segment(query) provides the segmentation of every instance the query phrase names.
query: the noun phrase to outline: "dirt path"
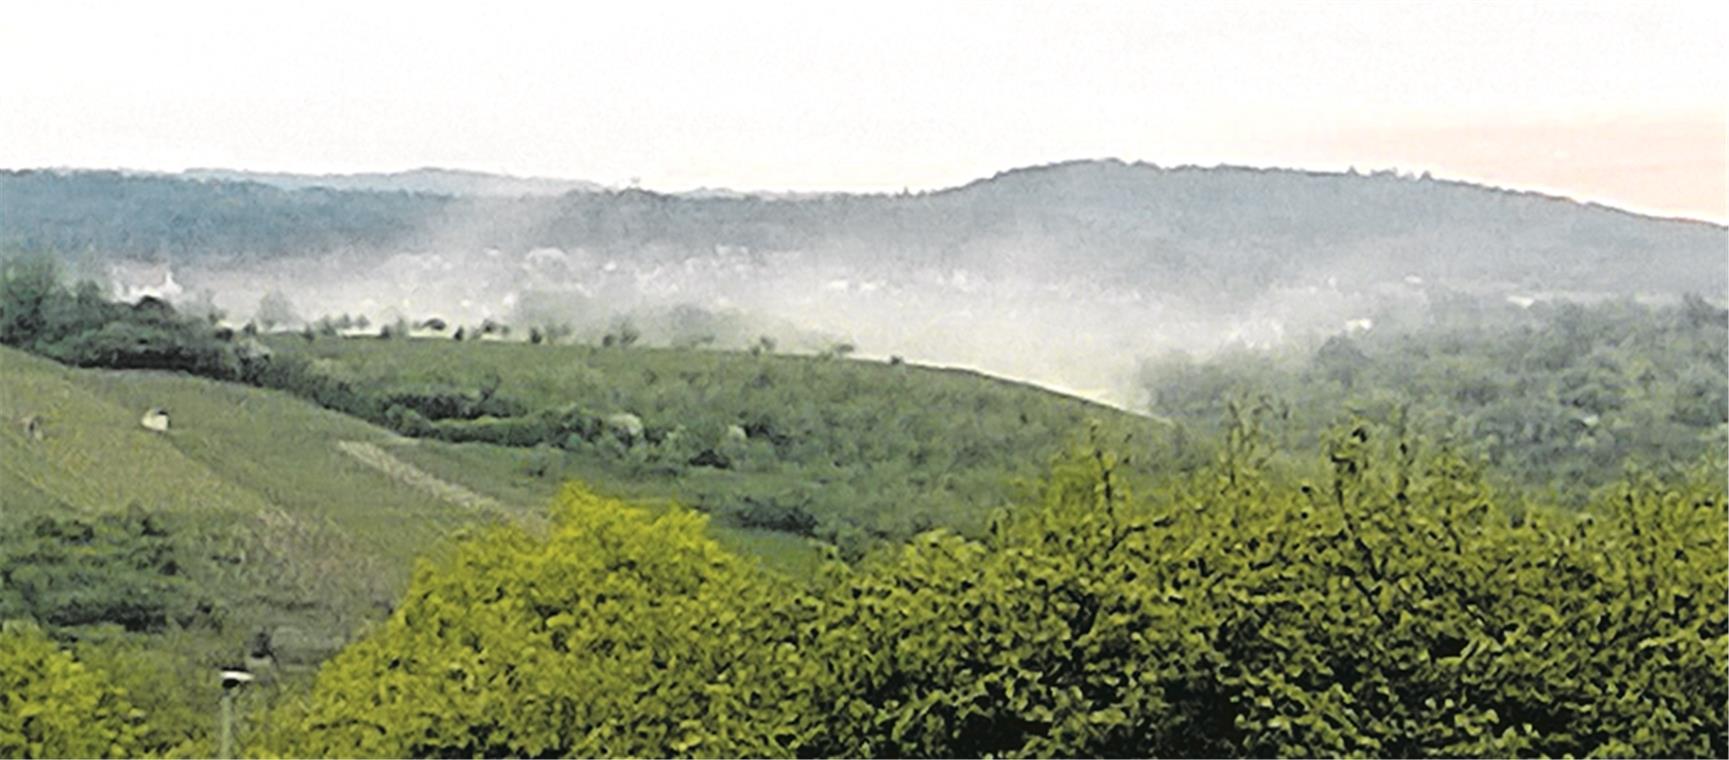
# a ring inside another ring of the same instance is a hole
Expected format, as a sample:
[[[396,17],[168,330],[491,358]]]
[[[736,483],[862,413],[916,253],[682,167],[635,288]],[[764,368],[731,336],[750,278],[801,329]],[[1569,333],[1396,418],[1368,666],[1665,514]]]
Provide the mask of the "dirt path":
[[[444,501],[468,508],[482,510],[495,510],[501,507],[500,503],[491,498],[477,494],[464,487],[441,479],[397,458],[374,444],[354,441],[339,441],[336,445],[344,452],[370,467],[397,481],[418,489]]]

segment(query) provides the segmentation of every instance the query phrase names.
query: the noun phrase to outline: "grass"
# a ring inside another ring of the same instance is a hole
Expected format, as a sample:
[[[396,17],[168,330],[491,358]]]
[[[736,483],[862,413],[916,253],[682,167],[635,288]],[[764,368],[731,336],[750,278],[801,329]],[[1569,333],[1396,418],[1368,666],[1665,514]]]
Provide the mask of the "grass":
[[[0,500],[6,505],[0,520],[12,522],[43,514],[102,514],[137,506],[163,513],[196,530],[205,553],[240,551],[252,566],[218,573],[202,562],[199,582],[225,601],[235,629],[290,625],[321,640],[337,640],[393,602],[406,580],[414,557],[475,516],[429,497],[365,466],[335,447],[338,440],[388,442],[394,434],[281,394],[168,373],[74,370],[12,350],[0,350],[0,414],[9,421],[0,437]],[[172,424],[166,433],[145,430],[138,421],[145,409],[158,406],[170,409]],[[43,439],[31,440],[18,421],[31,415],[42,419]]]
[[[275,350],[311,360],[317,369],[381,400],[400,393],[480,394],[491,391],[527,412],[574,410],[598,420],[626,413],[642,419],[648,439],[619,447],[605,435],[585,441],[549,441],[543,449],[459,454],[499,492],[539,491],[532,476],[581,479],[614,497],[677,499],[737,528],[771,527],[807,533],[854,551],[878,540],[896,540],[935,526],[978,533],[992,510],[1015,498],[1014,481],[1037,479],[1057,452],[1093,425],[1128,447],[1156,447],[1169,426],[1092,402],[962,370],[808,356],[766,355],[700,349],[628,348],[439,340],[317,339],[279,336],[270,343]],[[402,454],[430,471],[442,466],[432,445]],[[694,456],[707,448],[731,452],[726,465],[705,465]],[[749,431],[748,442],[728,443],[729,432]]]

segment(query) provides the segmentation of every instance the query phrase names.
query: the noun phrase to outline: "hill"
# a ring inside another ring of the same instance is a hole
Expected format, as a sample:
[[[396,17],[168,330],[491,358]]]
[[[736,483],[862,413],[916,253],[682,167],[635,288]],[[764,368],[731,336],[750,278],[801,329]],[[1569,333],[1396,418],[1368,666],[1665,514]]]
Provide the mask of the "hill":
[[[600,492],[652,505],[679,503],[716,515],[710,530],[724,545],[798,574],[817,560],[811,536],[856,555],[872,544],[936,526],[978,534],[992,510],[1017,495],[1015,480],[1037,477],[1055,454],[1097,420],[1100,434],[1148,448],[1158,441],[1159,424],[1083,401],[967,372],[837,359],[669,349],[617,349],[429,340],[281,339],[272,339],[278,363],[311,362],[299,377],[356,388],[357,409],[419,436],[410,438],[281,392],[167,372],[78,370],[10,349],[0,349],[0,455],[0,531],[16,539],[77,526],[142,514],[174,526],[177,562],[213,608],[211,645],[230,652],[256,630],[282,631],[301,661],[314,661],[388,606],[406,580],[412,560],[464,526],[504,519],[530,521],[561,482],[582,479]],[[145,430],[139,416],[156,406],[170,411],[168,432]],[[438,407],[488,396],[482,414],[439,414]]]
[[[387,431],[278,393],[170,373],[76,370],[9,349],[0,349],[0,414],[7,422],[0,438],[0,528],[13,532],[38,519],[89,521],[143,510],[185,534],[183,566],[221,618],[209,657],[233,656],[247,636],[260,628],[285,632],[289,654],[314,661],[341,643],[360,623],[384,612],[405,583],[413,560],[458,527],[517,514],[518,505],[507,498],[476,507],[442,497],[347,453],[344,443],[394,450],[403,442]],[[172,427],[166,432],[147,431],[139,422],[145,409],[168,408]],[[39,434],[33,436],[20,421],[35,418]],[[419,456],[431,462],[446,455],[430,449]]]
[[[497,179],[433,169],[376,178],[319,179],[205,170],[187,176],[224,180],[208,182],[101,172],[8,171],[0,174],[0,244],[127,257],[170,257],[181,262],[234,255],[269,258],[358,249],[391,252],[453,246],[523,251],[539,247],[578,249],[640,263],[715,255],[717,246],[765,252],[798,250],[819,261],[876,273],[937,267],[965,267],[986,275],[1011,267],[1075,279],[1164,291],[1212,283],[1224,297],[1245,297],[1262,288],[1316,275],[1353,278],[1445,277],[1459,283],[1607,293],[1721,291],[1726,275],[1724,227],[1700,222],[1659,219],[1553,197],[1389,173],[1362,175],[1232,167],[1162,167],[1113,161],[1079,161],[1013,170],[954,189],[910,195],[827,195],[805,198],[671,196],[636,190],[573,193],[553,197],[417,196],[366,189],[433,189]]]
[[[1643,216],[1558,198],[1392,173],[1357,175],[1227,167],[1205,168],[1086,161],[1014,170],[957,188],[920,194],[794,197],[670,195],[624,190],[527,197],[378,192],[86,172],[0,171],[0,247],[54,251],[123,292],[157,292],[200,312],[225,313],[239,323],[258,313],[263,296],[279,291],[303,319],[360,313],[376,324],[399,319],[569,327],[584,341],[631,324],[651,343],[745,348],[767,334],[786,350],[812,352],[846,341],[861,355],[977,369],[1133,408],[1145,402],[1136,374],[1142,360],[1174,349],[1206,355],[1229,343],[1257,347],[1337,332],[1347,325],[1417,318],[1431,305],[1461,296],[1494,302],[1641,300],[1673,303],[1691,291],[1720,304],[1729,296],[1729,235],[1721,225]]]
[[[496,196],[505,197],[558,195],[569,192],[597,192],[606,189],[601,185],[587,181],[514,176],[438,168],[422,168],[401,172],[315,175],[309,174],[257,172],[220,169],[188,169],[177,176],[201,181],[252,182],[287,189],[320,188],[361,191],[421,193],[454,196]]]
[[[1097,424],[1097,433],[1148,451],[1164,439],[1162,423],[1042,389],[963,371],[885,362],[693,349],[623,348],[425,339],[393,340],[283,337],[270,341],[280,357],[309,360],[316,380],[300,381],[314,398],[322,394],[421,438],[504,444],[554,480],[572,478],[638,498],[669,498],[717,516],[719,525],[819,538],[854,556],[879,540],[899,540],[933,526],[979,534],[991,512],[1015,496],[1015,481],[1037,478],[1057,453]],[[415,462],[419,450],[406,450],[403,457]]]

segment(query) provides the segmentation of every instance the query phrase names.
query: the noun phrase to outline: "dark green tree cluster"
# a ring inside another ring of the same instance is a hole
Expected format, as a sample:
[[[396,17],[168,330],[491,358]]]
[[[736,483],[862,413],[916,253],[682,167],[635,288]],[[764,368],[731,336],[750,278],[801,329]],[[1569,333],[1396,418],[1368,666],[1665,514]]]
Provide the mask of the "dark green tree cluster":
[[[502,527],[424,565],[390,622],[327,664],[308,698],[284,706],[263,749],[308,755],[903,756],[1721,756],[1728,752],[1729,648],[1724,486],[1708,466],[1681,482],[1631,478],[1582,514],[1509,502],[1485,484],[1469,461],[1406,436],[1355,425],[1328,436],[1326,479],[1306,483],[1265,470],[1266,450],[1253,433],[1233,436],[1215,465],[1159,494],[1130,494],[1117,475],[1124,465],[1098,446],[1087,446],[1061,461],[1038,502],[1004,515],[981,541],[939,530],[804,583],[767,573],[727,555],[702,535],[700,520],[677,512],[658,517],[572,489],[559,499],[548,538]]]
[[[75,366],[133,369],[175,370],[224,379],[238,378],[249,354],[227,334],[207,322],[180,316],[169,303],[148,296],[131,305],[110,300],[101,287],[87,280],[72,288],[66,287],[55,259],[42,256],[16,258],[0,262],[0,344],[21,348]]]
[[[126,512],[87,517],[43,516],[0,528],[0,619],[30,618],[56,628],[111,624],[136,632],[159,632],[170,627],[190,626],[213,614],[209,602],[201,599],[185,568],[189,552],[163,516],[136,509]]]

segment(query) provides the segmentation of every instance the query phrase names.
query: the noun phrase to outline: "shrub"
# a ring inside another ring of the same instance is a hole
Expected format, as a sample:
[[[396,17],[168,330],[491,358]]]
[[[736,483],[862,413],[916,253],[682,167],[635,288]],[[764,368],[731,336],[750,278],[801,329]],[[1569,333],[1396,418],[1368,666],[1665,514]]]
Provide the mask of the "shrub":
[[[93,517],[39,517],[0,532],[0,618],[28,617],[55,628],[113,623],[131,631],[159,631],[171,625],[190,625],[198,619],[201,602],[195,585],[185,576],[184,549],[162,517],[138,509],[126,513]]]
[[[555,529],[544,539],[504,526],[463,544],[446,561],[420,567],[405,602],[377,632],[341,653],[321,670],[309,704],[278,737],[279,750],[295,755],[431,756],[651,756],[671,753],[734,756],[783,755],[799,743],[798,714],[786,711],[776,688],[799,662],[790,642],[799,613],[795,600],[775,592],[752,565],[726,553],[704,535],[701,517],[675,512],[658,517],[569,488],[554,506]]]
[[[1116,458],[1093,446],[1062,459],[1036,503],[1000,517],[981,541],[938,531],[803,582],[755,572],[702,538],[700,518],[674,511],[657,518],[571,490],[560,500],[549,540],[505,528],[463,545],[449,561],[425,566],[391,623],[327,665],[287,752],[319,754],[971,756],[1560,756],[1722,756],[1728,752],[1729,572],[1723,561],[1729,517],[1717,466],[1672,484],[1631,477],[1585,515],[1505,504],[1465,458],[1356,425],[1329,437],[1329,477],[1317,483],[1274,479],[1261,470],[1266,451],[1251,430],[1232,435],[1218,464],[1150,498],[1127,493]]]
[[[773,530],[804,536],[814,536],[820,521],[807,508],[809,498],[791,493],[767,497],[761,496],[742,496],[738,503],[728,506],[721,513],[740,526]]]
[[[140,755],[143,714],[132,707],[123,690],[113,685],[104,672],[87,667],[68,652],[60,649],[36,626],[9,621],[0,626],[0,757],[123,757]]]

